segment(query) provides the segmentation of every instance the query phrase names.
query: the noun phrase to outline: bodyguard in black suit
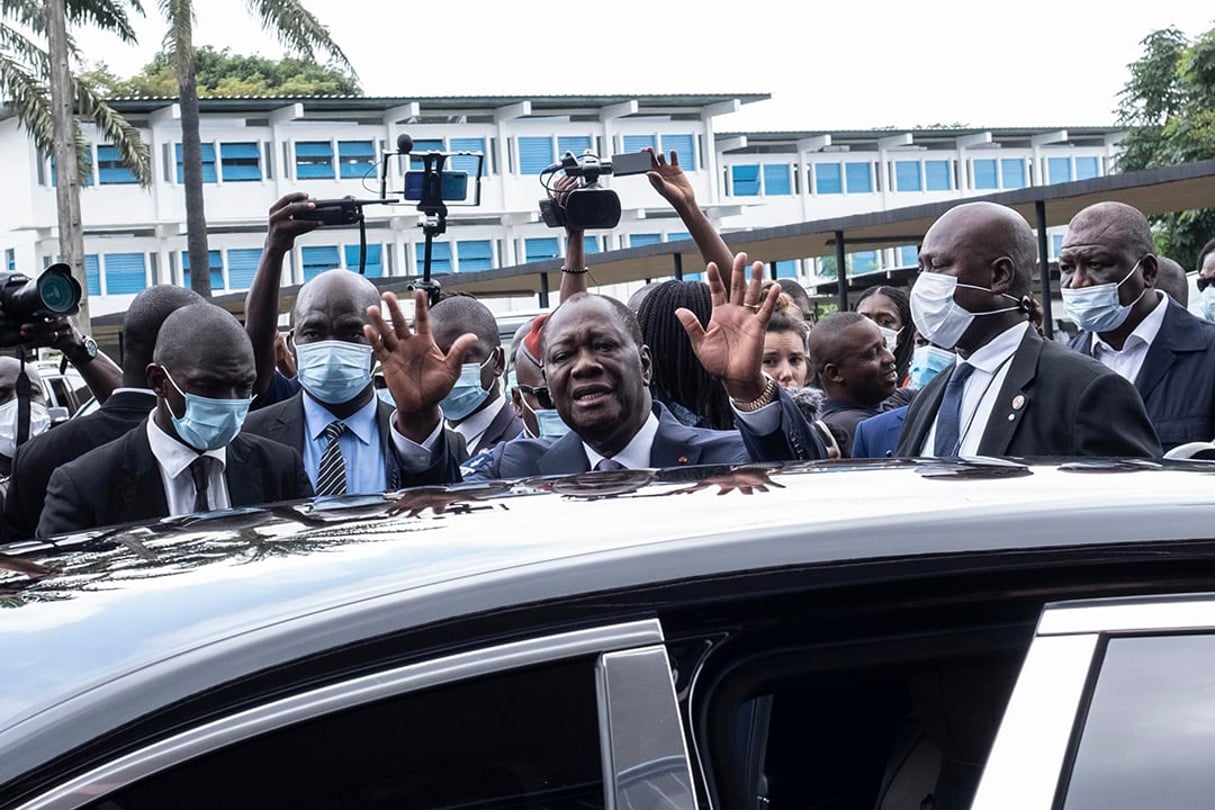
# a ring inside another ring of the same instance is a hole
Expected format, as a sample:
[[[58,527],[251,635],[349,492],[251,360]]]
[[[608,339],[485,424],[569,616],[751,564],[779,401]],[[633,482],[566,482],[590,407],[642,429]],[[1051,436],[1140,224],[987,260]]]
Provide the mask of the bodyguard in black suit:
[[[1197,317],[1156,289],[1159,265],[1149,224],[1140,211],[1122,203],[1110,202],[1090,206],[1073,217],[1059,254],[1066,313],[1083,328],[1070,343],[1072,348],[1089,355],[1134,383],[1165,451],[1183,443],[1215,440],[1215,324]]]
[[[196,292],[171,285],[158,285],[144,289],[132,302],[123,320],[123,350],[122,387],[116,389],[96,412],[70,420],[22,445],[13,460],[13,471],[0,527],[0,539],[7,541],[33,537],[39,521],[49,480],[57,468],[93,449],[122,436],[144,420],[156,405],[156,394],[147,387],[146,368],[152,361],[157,336],[164,320],[179,308],[204,301]]]
[[[146,519],[311,496],[299,455],[283,445],[257,437],[238,435],[251,400],[255,376],[252,344],[238,322],[227,312],[206,302],[178,309],[163,322],[147,377],[158,399],[152,415],[121,437],[57,469],[51,476],[37,534],[41,537]]]
[[[1014,455],[1019,456],[1159,456],[1161,447],[1132,384],[1095,361],[1041,338],[1028,320],[1031,310],[1030,281],[1036,261],[1036,242],[1027,221],[1011,209],[984,201],[956,206],[936,221],[926,234],[920,252],[920,273],[911,295],[913,317],[920,333],[938,347],[958,350],[958,365],[934,378],[912,401],[900,435],[898,456]]]

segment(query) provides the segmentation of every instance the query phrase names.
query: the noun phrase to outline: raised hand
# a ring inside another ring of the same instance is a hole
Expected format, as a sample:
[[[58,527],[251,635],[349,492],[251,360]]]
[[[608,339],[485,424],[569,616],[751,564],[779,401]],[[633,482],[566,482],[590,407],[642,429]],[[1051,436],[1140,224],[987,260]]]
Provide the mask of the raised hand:
[[[415,330],[411,332],[395,295],[390,292],[384,293],[382,301],[392,324],[386,322],[380,307],[370,306],[367,313],[370,323],[364,326],[364,333],[373,349],[373,354],[380,363],[385,382],[397,406],[397,427],[403,435],[416,442],[421,442],[431,433],[441,418],[438,404],[453,388],[459,377],[464,357],[477,341],[475,334],[467,333],[456,339],[446,354],[439,349],[432,336],[425,291],[415,291]]]
[[[694,313],[687,309],[677,309],[675,314],[688,334],[692,348],[705,370],[721,379],[731,399],[740,403],[750,402],[762,395],[767,384],[762,372],[762,361],[765,332],[781,290],[780,285],[773,285],[766,297],[761,297],[763,264],[757,261],[752,265],[750,280],[746,279],[747,254],[739,253],[734,257],[729,288],[724,284],[717,265],[711,262],[705,267],[712,301],[712,313],[707,327],[702,327]]]
[[[661,152],[656,152],[648,146],[643,151],[649,152],[651,160],[651,169],[646,175],[654,189],[678,211],[682,208],[694,208],[696,204],[694,192],[690,182],[679,165],[677,153],[672,149],[669,162]]]
[[[315,208],[315,203],[311,201],[306,192],[291,192],[278,199],[269,209],[268,228],[265,246],[268,251],[282,253],[290,251],[297,237],[316,229],[322,224],[316,220],[297,219],[296,215]]]

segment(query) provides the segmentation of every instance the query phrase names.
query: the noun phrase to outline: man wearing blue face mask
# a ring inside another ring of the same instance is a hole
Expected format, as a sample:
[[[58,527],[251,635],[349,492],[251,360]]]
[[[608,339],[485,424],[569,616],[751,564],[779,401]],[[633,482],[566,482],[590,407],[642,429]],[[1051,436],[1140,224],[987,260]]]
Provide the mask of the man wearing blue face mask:
[[[58,468],[51,476],[36,535],[42,537],[155,518],[308,497],[312,494],[298,453],[276,442],[240,433],[250,404],[255,377],[253,350],[246,333],[232,315],[209,303],[198,303],[181,308],[165,319],[158,336],[152,362],[147,368],[148,383],[156,395],[156,406],[149,418],[124,435]]]
[[[957,350],[955,366],[941,372],[918,393],[908,410],[896,453],[900,456],[1121,456],[1132,457],[1159,456],[1162,450],[1138,395],[1131,384],[1096,361],[1039,336],[1030,319],[1034,306],[1029,292],[1037,254],[1035,237],[1024,217],[1009,208],[984,201],[957,205],[939,218],[925,235],[920,252],[920,272],[911,294],[911,309],[916,328],[925,339],[938,347]]]
[[[1165,451],[1186,442],[1210,440],[1215,434],[1215,325],[1188,312],[1184,306],[1155,289],[1159,264],[1149,223],[1139,210],[1118,202],[1102,202],[1083,209],[1072,219],[1060,250],[1061,293],[1067,315],[1082,329],[1069,344],[1135,384]]]

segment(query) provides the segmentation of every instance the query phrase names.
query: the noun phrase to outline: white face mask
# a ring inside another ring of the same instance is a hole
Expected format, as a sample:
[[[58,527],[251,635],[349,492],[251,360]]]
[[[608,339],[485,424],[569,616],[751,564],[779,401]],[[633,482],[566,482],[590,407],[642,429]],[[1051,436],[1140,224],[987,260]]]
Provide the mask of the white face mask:
[[[0,454],[11,459],[15,455],[16,449],[17,423],[18,417],[17,408],[19,401],[15,398],[0,406]],[[50,417],[46,406],[37,402],[30,402],[30,425],[29,434],[30,438],[45,432],[50,426]]]
[[[894,330],[878,325],[879,330],[883,336],[887,350],[894,354],[898,343],[898,340],[901,330]]]
[[[1116,330],[1125,322],[1131,310],[1148,290],[1146,286],[1135,300],[1125,306],[1120,303],[1119,289],[1135,272],[1143,259],[1139,259],[1126,276],[1120,281],[1079,288],[1064,287],[1060,291],[1066,315],[1083,330],[1100,333]]]
[[[1200,294],[1198,299],[1199,303],[1199,307],[1203,317],[1209,321],[1215,322],[1215,286],[1207,286]]]
[[[918,331],[929,342],[944,349],[953,349],[971,324],[976,316],[994,315],[1023,309],[1020,300],[1003,293],[997,294],[1018,302],[1018,306],[978,313],[971,313],[954,300],[954,292],[960,287],[996,294],[990,289],[959,283],[956,277],[937,272],[921,272],[911,290],[910,301],[913,320]]]

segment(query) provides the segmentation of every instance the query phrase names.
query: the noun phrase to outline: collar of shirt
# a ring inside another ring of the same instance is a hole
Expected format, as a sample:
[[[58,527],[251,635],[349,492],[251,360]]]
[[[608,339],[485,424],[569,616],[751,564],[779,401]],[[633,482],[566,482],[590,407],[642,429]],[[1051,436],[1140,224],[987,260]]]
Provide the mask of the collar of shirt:
[[[111,395],[122,393],[133,393],[146,394],[155,398],[156,394],[153,390],[147,388],[125,387],[118,387],[111,390]]]
[[[973,352],[967,358],[957,357],[956,366],[966,363],[988,374],[993,374],[1014,354],[1024,338],[1028,329],[1032,328],[1030,322],[1026,321],[1017,324],[1001,333],[986,344]]]
[[[165,474],[171,479],[175,479],[189,468],[190,464],[200,455],[195,449],[171,437],[158,426],[153,417],[149,416],[147,423],[147,435],[152,452]],[[221,471],[226,467],[226,447],[201,454],[218,459]]]
[[[366,404],[349,416],[339,420],[347,427],[348,432],[357,437],[364,446],[370,445],[374,436],[376,414],[380,399],[373,395]],[[305,390],[303,397],[306,435],[313,441],[319,440],[323,434],[326,427],[337,418],[322,403],[312,398]]]
[[[1134,348],[1138,345],[1150,346],[1161,328],[1168,306],[1169,297],[1157,290],[1158,303],[1125,340],[1121,352],[1125,352]],[[1106,352],[1120,353],[1100,337],[1098,333],[1093,333],[1091,339],[1091,349],[1094,357]]]
[[[503,408],[510,404],[506,397],[499,397],[498,406],[490,405],[471,415],[452,428],[464,436],[467,445],[470,450],[476,446],[492,422]]]
[[[659,425],[658,418],[652,412],[639,430],[625,447],[611,458],[629,469],[645,469],[651,466],[650,462],[652,447]],[[583,446],[592,470],[605,457],[596,451],[584,441]]]

